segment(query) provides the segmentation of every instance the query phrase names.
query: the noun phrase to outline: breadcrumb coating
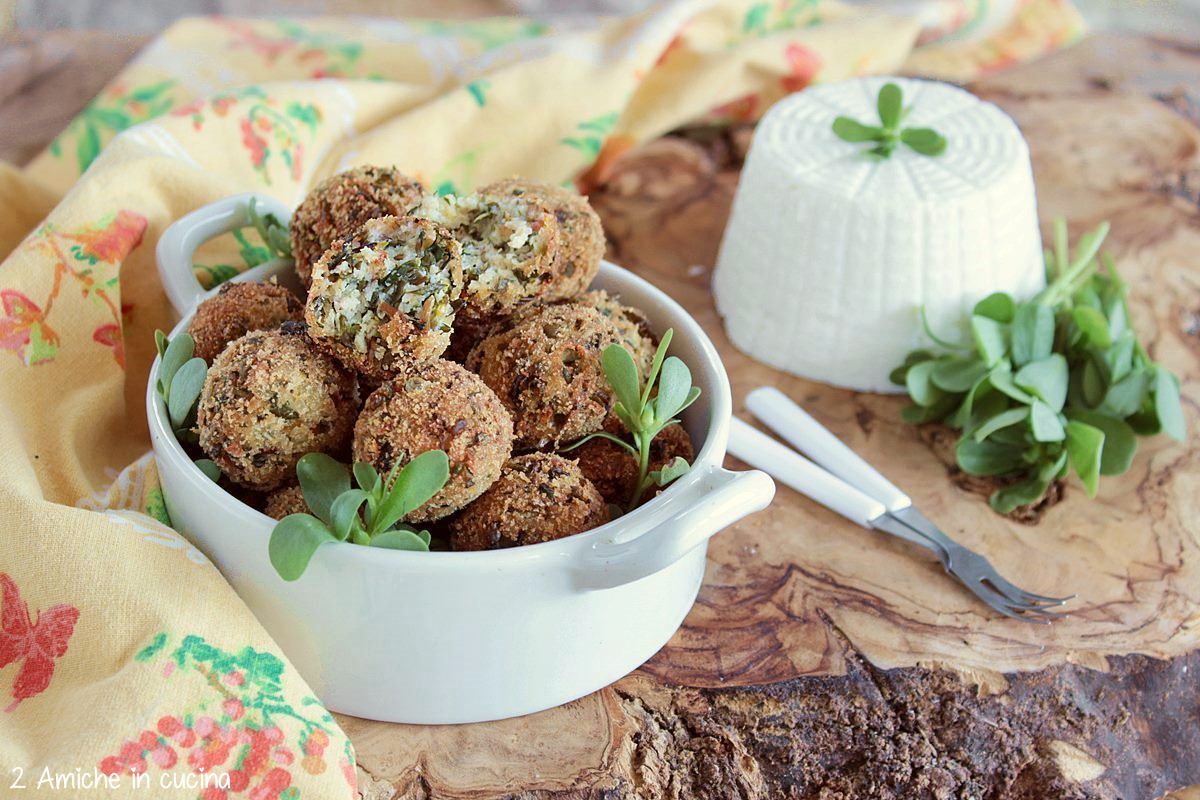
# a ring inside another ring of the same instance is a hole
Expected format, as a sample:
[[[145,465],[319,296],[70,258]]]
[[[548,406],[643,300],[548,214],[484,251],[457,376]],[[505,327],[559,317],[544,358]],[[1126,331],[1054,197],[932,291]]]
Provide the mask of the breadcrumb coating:
[[[311,343],[301,322],[285,322],[278,331],[254,331],[234,341],[217,356],[209,370],[199,402],[197,420],[200,447],[232,482],[259,491],[271,490],[293,479],[297,461],[308,452],[335,452],[344,447],[351,431],[358,402],[356,376]]]
[[[513,422],[509,412],[481,379],[458,364],[440,359],[414,364],[409,370],[379,386],[368,398],[354,427],[353,460],[371,463],[384,476],[398,461],[402,466],[426,451],[444,449],[450,461],[450,476],[445,486],[428,502],[404,518],[413,524],[438,520],[464,507],[486,490],[499,477],[501,468],[512,452]]]
[[[290,223],[290,239],[297,272],[305,286],[309,285],[313,266],[334,242],[354,235],[360,227],[373,218],[402,215],[421,201],[424,189],[419,182],[390,167],[364,166],[350,169],[327,178],[318,184],[297,208]]]
[[[533,199],[487,194],[428,196],[411,213],[415,216],[433,221],[448,228],[462,246],[462,264],[465,283],[458,311],[460,319],[468,323],[494,322],[522,305],[543,296],[551,284],[559,246],[558,224],[549,208]]]
[[[601,495],[572,460],[554,454],[534,453],[513,458],[506,463],[499,478],[488,491],[464,510],[451,522],[452,546],[454,550],[483,550],[513,547],[550,541],[592,529],[609,521],[610,513]]]
[[[304,499],[301,486],[294,484],[274,490],[266,498],[262,512],[278,521],[291,514],[311,513]]]
[[[437,357],[448,347],[455,314],[453,307],[463,288],[461,246],[444,227],[420,218],[387,216],[368,221],[354,236],[334,244],[315,265],[305,314],[310,334],[318,346],[375,381],[399,373],[409,361]]]
[[[195,343],[194,355],[211,364],[216,357],[229,343],[251,331],[276,329],[285,321],[298,321],[303,319],[304,307],[300,300],[289,290],[273,282],[260,283],[231,281],[221,285],[216,294],[200,303],[187,329]]]
[[[601,355],[606,346],[622,343],[622,337],[612,322],[595,309],[578,303],[543,306],[520,319],[515,325],[486,336],[468,355],[467,367],[477,372],[513,415],[517,450],[554,449],[600,429],[615,400],[602,368]]]
[[[546,299],[553,300],[573,298],[586,290],[594,279],[605,252],[605,237],[601,221],[586,197],[557,185],[515,177],[498,181],[480,189],[481,194],[504,195],[529,198],[540,202],[551,210],[560,228],[560,240],[552,279],[544,294]]]

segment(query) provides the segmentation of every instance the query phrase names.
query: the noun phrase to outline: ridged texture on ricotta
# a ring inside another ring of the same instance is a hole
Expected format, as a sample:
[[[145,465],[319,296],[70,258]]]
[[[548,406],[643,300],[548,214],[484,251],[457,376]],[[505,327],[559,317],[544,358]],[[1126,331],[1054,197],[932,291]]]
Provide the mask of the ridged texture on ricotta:
[[[911,349],[928,344],[921,330],[917,309],[923,304],[936,331],[944,337],[967,339],[959,323],[977,300],[997,290],[1028,297],[1045,284],[1029,151],[1015,123],[996,107],[950,85],[909,79],[868,78],[813,88],[781,100],[765,116],[754,135],[713,277],[716,302],[733,344],[759,361],[810,379],[864,391],[900,391],[887,377]],[[902,146],[882,162],[863,155],[868,145],[846,143],[832,134],[832,122],[839,114],[877,125],[876,96],[888,79],[900,84],[908,114],[905,127],[933,127],[948,139],[948,149],[938,157],[922,156]]]

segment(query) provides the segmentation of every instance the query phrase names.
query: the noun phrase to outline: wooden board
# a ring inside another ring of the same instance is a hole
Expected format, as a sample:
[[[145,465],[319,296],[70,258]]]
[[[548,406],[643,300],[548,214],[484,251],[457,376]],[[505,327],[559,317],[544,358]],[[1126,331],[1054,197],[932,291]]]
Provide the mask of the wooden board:
[[[1200,448],[1160,438],[1144,441],[1131,473],[1105,482],[1100,500],[1089,502],[1073,482],[1021,522],[998,517],[986,506],[986,490],[953,469],[945,434],[908,428],[898,420],[900,398],[844,392],[784,375],[745,358],[725,338],[708,292],[711,270],[750,129],[668,137],[628,155],[601,174],[594,200],[611,238],[610,256],[666,289],[703,323],[727,361],[737,402],[760,383],[779,386],[911,493],[921,508],[960,541],[987,554],[1002,571],[1035,591],[1078,594],[1071,617],[1047,628],[999,618],[961,589],[922,551],[855,527],[785,488],[770,509],[715,537],[701,598],[675,638],[639,672],[584,700],[528,718],[468,727],[420,728],[342,719],[357,747],[364,796],[416,798],[751,798],[1070,797],[1153,798],[1200,781],[1200,654]],[[1099,38],[1042,63],[979,82],[975,89],[1013,114],[1031,142],[1043,221],[1063,213],[1077,232],[1105,218],[1113,221],[1111,248],[1134,287],[1133,312],[1149,351],[1182,375],[1189,423],[1197,425],[1200,289],[1200,131],[1189,117],[1200,102],[1200,53],[1164,42]]]

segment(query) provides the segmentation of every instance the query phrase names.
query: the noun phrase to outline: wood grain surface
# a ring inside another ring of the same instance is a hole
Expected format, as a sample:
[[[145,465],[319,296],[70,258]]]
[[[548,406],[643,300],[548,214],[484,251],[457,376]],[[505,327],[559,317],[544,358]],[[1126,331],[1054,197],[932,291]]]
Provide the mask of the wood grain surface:
[[[1090,502],[1073,482],[1023,520],[1000,519],[986,506],[986,490],[954,469],[944,433],[911,429],[898,420],[901,398],[845,392],[784,375],[740,355],[725,339],[708,290],[711,270],[751,130],[690,131],[652,143],[606,167],[593,198],[610,238],[610,257],[666,289],[702,322],[726,360],[738,405],[748,390],[765,382],[785,390],[860,453],[911,492],[919,506],[956,538],[988,555],[1001,571],[1037,592],[1078,594],[1070,617],[1046,628],[999,618],[962,590],[923,551],[857,528],[783,487],[772,507],[715,537],[700,599],[675,638],[637,673],[592,696],[544,714],[487,725],[431,729],[342,720],[356,743],[365,797],[526,798],[1156,798],[1200,781],[1200,692],[1193,677],[1200,661],[1200,450],[1161,438],[1145,440],[1129,474],[1105,482],[1100,499]],[[1200,131],[1193,116],[1200,98],[1200,53],[1168,42],[1098,38],[1044,62],[980,81],[973,89],[1014,115],[1030,142],[1044,223],[1061,213],[1078,232],[1104,219],[1112,220],[1111,248],[1132,286],[1133,315],[1151,354],[1181,374],[1189,422],[1196,426],[1200,341],[1200,205]]]
[[[357,748],[361,794],[368,798],[1120,798],[1200,798],[1200,736],[1200,448],[1159,439],[1145,440],[1129,474],[1105,480],[1099,500],[1089,502],[1074,482],[1022,520],[999,519],[986,507],[985,490],[954,470],[944,433],[901,425],[898,398],[844,392],[786,376],[742,357],[725,339],[707,285],[751,129],[687,131],[652,143],[603,168],[593,197],[610,237],[610,256],[670,292],[702,322],[726,358],[738,405],[747,390],[764,383],[782,388],[905,489],[953,536],[987,554],[1004,573],[1035,591],[1077,593],[1070,618],[1046,628],[999,619],[956,586],[924,552],[859,529],[782,487],[774,506],[715,537],[699,602],[676,637],[643,668],[609,688],[558,709],[515,720],[458,727],[397,726],[341,717]],[[1043,222],[1064,214],[1077,232],[1106,218],[1114,225],[1109,244],[1133,286],[1133,316],[1151,354],[1183,377],[1185,413],[1194,432],[1200,382],[1200,49],[1162,40],[1101,36],[1045,61],[990,77],[971,87],[1015,116],[1031,144]],[[53,35],[8,45],[0,53],[0,129],[6,158],[21,160],[41,148],[130,54],[138,42],[82,43]]]

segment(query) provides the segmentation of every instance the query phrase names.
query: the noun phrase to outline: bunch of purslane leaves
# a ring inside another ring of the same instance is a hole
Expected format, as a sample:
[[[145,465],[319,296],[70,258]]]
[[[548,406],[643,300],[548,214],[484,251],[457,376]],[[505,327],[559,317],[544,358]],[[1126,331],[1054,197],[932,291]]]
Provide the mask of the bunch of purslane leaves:
[[[623,511],[630,511],[637,507],[646,491],[653,486],[664,487],[687,472],[691,467],[684,458],[678,456],[658,470],[650,470],[651,446],[654,439],[663,429],[673,424],[681,424],[678,416],[699,397],[701,389],[692,385],[690,370],[681,359],[666,354],[673,336],[673,329],[667,329],[661,339],[648,373],[643,381],[636,363],[627,348],[616,344],[608,346],[602,354],[602,368],[616,398],[614,413],[630,433],[633,444],[606,432],[592,433],[564,450],[569,451],[594,438],[605,438],[630,453],[638,461],[638,477],[627,506]]]
[[[928,128],[903,127],[903,123],[912,108],[903,106],[902,90],[896,83],[886,83],[880,90],[877,97],[878,125],[864,123],[845,116],[837,116],[832,125],[832,131],[842,140],[852,143],[866,143],[871,145],[866,152],[873,158],[888,159],[900,144],[904,144],[915,152],[927,156],[940,156],[947,148],[947,139],[935,130]]]
[[[280,576],[289,582],[302,576],[316,550],[323,544],[348,541],[354,544],[400,550],[428,551],[431,537],[428,531],[416,529],[400,522],[402,518],[428,501],[443,487],[449,476],[448,456],[442,449],[422,453],[402,467],[398,461],[384,478],[369,463],[357,462],[352,469],[357,488],[351,488],[350,470],[330,456],[320,453],[309,453],[299,460],[296,470],[304,500],[311,512],[287,515],[274,526],[268,545],[270,561]]]
[[[972,476],[1015,476],[1018,480],[991,494],[990,505],[1001,514],[1040,500],[1052,482],[1074,470],[1091,497],[1097,493],[1099,476],[1121,474],[1129,468],[1137,445],[1136,436],[1163,432],[1181,441],[1185,434],[1178,377],[1150,359],[1133,331],[1126,296],[1128,291],[1108,254],[1098,254],[1109,227],[1107,222],[1079,238],[1074,255],[1069,251],[1067,225],[1061,218],[1055,224],[1054,248],[1046,252],[1047,287],[1031,300],[1019,303],[1006,293],[994,293],[977,303],[969,320],[972,342],[961,344],[945,341],[932,332],[922,313],[927,335],[950,353],[912,352],[890,378],[906,387],[914,404],[903,410],[903,419],[912,424],[942,422],[962,432],[956,450],[957,465]]]

